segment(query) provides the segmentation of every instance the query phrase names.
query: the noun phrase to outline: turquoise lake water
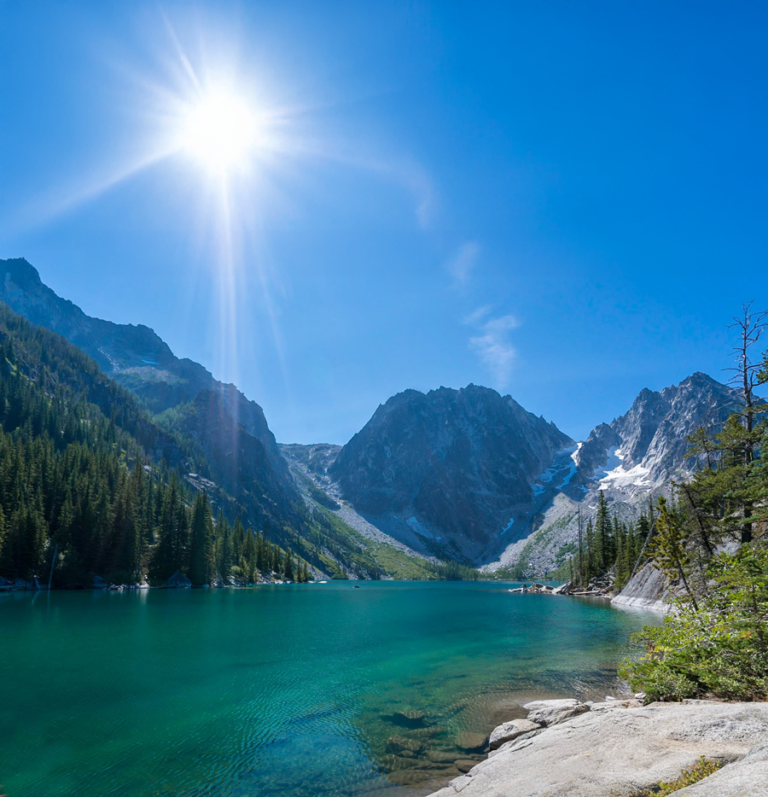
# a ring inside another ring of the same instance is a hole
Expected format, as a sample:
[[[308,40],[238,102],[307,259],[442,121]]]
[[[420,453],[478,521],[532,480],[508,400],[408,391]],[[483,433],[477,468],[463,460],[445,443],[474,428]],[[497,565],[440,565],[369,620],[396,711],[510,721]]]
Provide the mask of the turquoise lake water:
[[[230,590],[155,590],[136,593],[82,592],[0,594],[0,783],[8,797],[273,797],[413,797],[435,790],[457,774],[451,759],[468,757],[455,745],[460,732],[486,733],[505,719],[524,715],[516,705],[538,696],[598,698],[616,689],[615,665],[628,651],[628,635],[655,616],[612,609],[608,603],[553,596],[509,594],[510,584],[482,582],[361,582],[359,590],[349,582]],[[392,714],[398,710],[424,711],[419,727],[402,727]],[[403,738],[412,750],[403,757]]]

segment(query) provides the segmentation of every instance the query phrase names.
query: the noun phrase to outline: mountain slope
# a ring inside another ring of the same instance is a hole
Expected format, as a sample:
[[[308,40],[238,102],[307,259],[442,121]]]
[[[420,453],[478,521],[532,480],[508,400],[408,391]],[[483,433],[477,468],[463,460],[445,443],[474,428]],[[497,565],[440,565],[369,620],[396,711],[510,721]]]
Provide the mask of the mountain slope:
[[[247,398],[234,386],[220,383],[202,366],[188,359],[177,358],[163,340],[151,329],[142,325],[124,325],[90,317],[73,303],[60,297],[42,282],[36,269],[23,258],[0,260],[0,299],[33,323],[54,331],[91,356],[105,373],[140,397],[151,411],[157,413],[193,400],[203,390],[219,392],[223,407],[232,419],[263,444],[271,465],[288,485],[287,470],[260,406]]]
[[[631,520],[637,513],[639,506],[651,496],[668,492],[671,479],[684,480],[697,466],[696,458],[687,456],[689,445],[686,438],[702,426],[718,431],[738,404],[738,393],[705,374],[697,372],[680,383],[658,391],[642,389],[627,413],[607,424],[598,425],[572,455],[576,468],[572,478],[556,493],[533,524],[531,536],[508,547],[491,567],[512,567],[519,575],[540,576],[559,567],[575,544],[578,533],[578,515],[585,521],[596,513],[598,492],[603,491],[617,514]]]
[[[165,517],[185,515],[190,491],[184,485],[183,476],[195,462],[205,475],[209,467],[190,442],[157,426],[129,392],[105,376],[91,358],[52,332],[31,324],[0,304],[0,577],[28,579],[53,573],[55,585],[89,587],[93,573],[114,580],[132,581],[147,573]],[[231,515],[243,510],[234,500],[211,482],[207,482],[216,507]],[[186,542],[182,542],[177,570],[186,555]]]
[[[737,392],[698,371],[680,383],[657,392],[646,389],[642,390],[627,413],[614,420],[610,425],[602,424],[593,431],[575,456],[579,467],[573,483],[606,490],[611,497],[630,497],[635,492],[662,486],[672,478],[691,471],[696,465],[696,460],[686,457],[689,446],[686,438],[700,427],[719,429],[738,403]]]
[[[159,462],[164,460],[179,469],[180,478],[191,488],[212,492],[231,519],[238,513],[273,542],[296,552],[315,567],[318,575],[344,577],[402,576],[405,563],[411,576],[434,577],[436,573],[424,571],[420,558],[411,565],[412,552],[394,557],[386,544],[373,556],[362,535],[338,516],[329,517],[322,506],[308,501],[281,454],[260,407],[248,399],[233,385],[221,384],[199,364],[175,357],[167,345],[148,327],[116,324],[90,317],[42,283],[37,271],[25,259],[0,260],[0,299],[29,320],[50,331],[46,340],[65,345],[63,337],[69,341],[71,352],[84,352],[95,359],[79,354],[80,367],[100,376],[100,382],[128,397],[133,392],[156,416],[150,417],[131,396],[130,402],[153,445],[146,451]]]
[[[424,394],[412,389],[397,395],[378,408],[369,422],[338,454],[327,473],[338,482],[343,497],[381,529],[414,548],[475,562],[482,561],[497,551],[503,539],[513,539],[522,534],[539,495],[533,486],[537,478],[552,468],[573,441],[552,424],[527,412],[509,396],[503,397],[491,389],[471,385],[461,391],[443,388]]]

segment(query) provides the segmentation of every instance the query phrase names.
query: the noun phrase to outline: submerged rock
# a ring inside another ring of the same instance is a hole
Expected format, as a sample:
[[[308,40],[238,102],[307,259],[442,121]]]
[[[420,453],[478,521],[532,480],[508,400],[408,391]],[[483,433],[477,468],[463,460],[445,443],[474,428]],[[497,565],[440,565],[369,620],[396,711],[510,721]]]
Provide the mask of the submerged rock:
[[[460,732],[456,738],[456,746],[461,749],[467,751],[480,751],[484,749],[486,745],[488,737],[486,735],[472,732]]]
[[[403,756],[403,752],[409,752],[413,754],[417,754],[421,752],[423,748],[423,744],[419,741],[400,736],[391,736],[387,741],[387,751]]]
[[[394,723],[405,727],[414,728],[422,727],[425,723],[425,712],[418,710],[403,710],[401,711],[396,711],[392,714],[390,719]]]
[[[427,752],[427,758],[432,762],[438,764],[451,764],[455,761],[456,757],[455,753],[444,752],[440,751],[431,751],[433,750]]]

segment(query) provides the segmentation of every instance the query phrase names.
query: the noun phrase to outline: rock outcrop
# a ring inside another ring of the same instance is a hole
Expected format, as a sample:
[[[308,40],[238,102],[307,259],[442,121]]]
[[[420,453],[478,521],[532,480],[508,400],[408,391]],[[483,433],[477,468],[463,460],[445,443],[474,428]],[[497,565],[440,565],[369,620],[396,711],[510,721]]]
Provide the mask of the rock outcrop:
[[[590,707],[583,702],[573,699],[563,699],[559,700],[548,700],[536,701],[523,705],[525,709],[529,711],[528,720],[540,726],[550,726],[559,724],[588,711]]]
[[[496,727],[490,737],[489,744],[490,750],[495,750],[504,744],[513,740],[524,734],[537,730],[542,726],[527,719],[514,719]]]
[[[612,598],[612,605],[633,607],[655,611],[667,612],[671,606],[665,600],[670,595],[669,584],[664,574],[653,566],[652,562],[648,562],[636,572],[629,582],[619,594]]]
[[[510,797],[635,797],[641,791],[678,777],[683,770],[695,764],[702,756],[726,764],[720,771],[678,793],[684,797],[765,797],[768,777],[768,703],[725,703],[702,701],[642,706],[635,701],[610,701],[590,707],[587,703],[581,714],[558,724],[522,735],[491,752],[490,757],[436,793],[433,797]]]

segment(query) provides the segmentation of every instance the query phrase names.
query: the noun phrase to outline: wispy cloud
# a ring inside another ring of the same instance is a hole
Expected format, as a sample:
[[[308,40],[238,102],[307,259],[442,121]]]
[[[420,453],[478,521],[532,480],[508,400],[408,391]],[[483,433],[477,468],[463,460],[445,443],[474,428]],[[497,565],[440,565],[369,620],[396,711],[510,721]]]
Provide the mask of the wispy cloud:
[[[467,283],[476,264],[478,256],[480,252],[480,245],[475,241],[466,241],[459,248],[457,253],[444,265],[453,278],[455,286],[460,286]]]
[[[463,324],[472,326],[476,325],[489,315],[492,309],[491,305],[484,305],[479,307],[474,311],[465,317],[462,321]]]
[[[510,333],[521,325],[519,321],[514,315],[504,315],[489,319],[490,306],[481,306],[464,319],[464,323],[477,328],[478,333],[469,338],[469,345],[477,354],[481,361],[490,371],[496,387],[503,388],[508,385],[512,372],[517,353],[510,339]]]

